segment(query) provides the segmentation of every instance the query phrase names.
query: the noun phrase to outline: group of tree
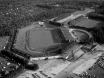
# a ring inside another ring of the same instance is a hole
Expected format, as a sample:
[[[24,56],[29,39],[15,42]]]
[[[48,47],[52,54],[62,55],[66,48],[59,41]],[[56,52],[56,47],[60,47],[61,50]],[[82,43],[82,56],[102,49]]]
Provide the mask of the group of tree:
[[[66,1],[62,1],[58,2],[59,4],[65,7],[70,9],[70,8],[74,7],[72,8],[77,8],[84,7],[82,8],[87,7],[91,7],[99,4],[99,1],[95,0],[97,1],[93,0],[64,0]]]
[[[3,50],[0,52],[6,57],[10,58],[12,60],[13,58],[13,61],[22,65],[27,69],[32,70],[37,70],[39,68],[37,64],[31,63],[30,65],[29,61],[30,60],[22,56],[9,51]]]
[[[4,19],[1,19],[0,24],[0,32],[1,30],[0,36],[6,36],[10,35],[10,31],[14,29],[14,28],[18,28],[25,27],[31,23],[35,21],[42,21],[42,20],[54,18],[54,17],[59,16],[66,13],[71,13],[75,11],[75,10],[70,9],[58,8],[54,8],[56,9],[46,10],[42,10],[40,13],[36,14],[31,15],[33,16],[28,15],[24,15],[26,16],[21,18],[21,15],[13,16],[9,14],[2,17]],[[12,20],[9,20],[10,19]]]
[[[93,35],[93,38],[95,42],[98,42],[99,44],[104,44],[104,35],[103,34],[104,34],[104,25],[103,25],[103,21],[104,21],[104,2],[101,3],[102,4],[95,8],[95,12],[92,12],[88,14],[88,16],[90,19],[98,20],[102,22],[100,24],[88,29],[89,31]],[[100,25],[101,24],[101,25]]]
[[[94,19],[98,20],[96,19],[104,21],[104,2],[103,1],[99,3],[100,4],[95,6],[95,11],[88,14],[88,17],[92,19]]]
[[[0,29],[1,27],[0,32],[1,30],[0,36],[7,36],[11,34],[11,30],[15,29],[13,28],[18,28],[25,27],[31,23],[35,21],[41,21],[46,19],[50,19],[61,15],[67,13],[71,13],[77,10],[81,10],[83,6],[84,7],[87,7],[92,5],[92,3],[95,5],[98,3],[93,1],[91,3],[91,1],[89,2],[86,0],[85,1],[81,0],[82,1],[76,0],[66,0],[64,1],[54,1],[52,2],[56,2],[52,4],[53,5],[43,3],[45,4],[42,5],[36,4],[38,5],[32,4],[31,5],[31,6],[35,7],[31,9],[31,8],[29,9],[25,4],[25,2],[23,6],[22,4],[19,8],[19,5],[17,9],[17,5],[19,4],[15,5],[13,3],[13,7],[11,4],[10,8],[12,9],[12,13],[13,11],[14,13],[13,15],[11,12],[11,14],[3,15],[3,16],[0,20]],[[27,13],[28,10],[34,10],[32,15],[29,15],[29,13]],[[36,8],[37,7],[41,7],[37,9],[40,11],[42,11],[38,13],[34,13],[36,12],[34,8]],[[5,11],[5,9],[2,9],[6,12],[7,12],[7,10],[10,11],[9,6],[7,7],[9,8]],[[55,5],[58,4],[59,6],[60,7],[53,6]],[[27,5],[30,6],[30,4]],[[15,13],[17,13],[16,16]],[[42,8],[47,8],[45,9]]]
[[[48,4],[38,4],[35,6],[40,8],[47,9],[52,9],[57,8],[57,6]]]
[[[104,18],[104,15],[102,15],[96,12],[92,12],[88,14],[88,17],[91,19],[102,20],[103,22]]]
[[[104,15],[104,2],[102,2],[99,6],[95,8],[95,11],[99,14]]]

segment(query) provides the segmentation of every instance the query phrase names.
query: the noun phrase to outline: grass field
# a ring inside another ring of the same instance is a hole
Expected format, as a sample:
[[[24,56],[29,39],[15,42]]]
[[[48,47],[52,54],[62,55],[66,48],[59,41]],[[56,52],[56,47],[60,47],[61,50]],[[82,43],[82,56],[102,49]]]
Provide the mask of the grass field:
[[[91,28],[98,25],[98,24],[102,22],[100,21],[98,21],[90,19],[86,19],[76,24],[78,26],[86,27],[87,28]]]
[[[42,50],[41,51],[42,47],[44,49],[47,47],[51,46],[58,45],[61,43],[60,40],[60,39],[56,31],[57,30],[43,29],[33,29],[32,31],[31,29],[29,33],[28,31],[29,35],[28,37],[27,35],[29,42],[28,40],[29,44],[28,44],[31,49],[35,51],[35,50],[39,50],[39,48],[41,52]]]
[[[82,41],[83,42],[87,41],[88,39],[89,41],[89,35],[83,32],[76,30],[73,31],[80,42]]]

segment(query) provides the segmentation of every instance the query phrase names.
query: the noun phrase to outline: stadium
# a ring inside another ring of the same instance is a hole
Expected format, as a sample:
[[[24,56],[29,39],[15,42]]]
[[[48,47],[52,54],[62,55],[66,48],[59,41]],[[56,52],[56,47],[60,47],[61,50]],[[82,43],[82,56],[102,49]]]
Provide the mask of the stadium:
[[[70,39],[73,39],[70,34],[68,31],[68,29],[63,27],[62,28],[58,27],[57,28],[53,27],[49,27],[42,25],[44,26],[37,26],[36,24],[32,24],[32,25],[21,29],[15,30],[17,31],[16,34],[16,38],[14,38],[14,42],[11,44],[13,44],[11,48],[12,51],[17,51],[17,49],[20,53],[21,55],[21,53],[26,54],[32,57],[36,57],[51,56],[58,55],[62,53],[63,46],[70,41],[69,38],[67,38],[66,39],[65,34],[67,34],[67,37],[71,37]],[[44,24],[47,25],[49,26],[49,24]]]

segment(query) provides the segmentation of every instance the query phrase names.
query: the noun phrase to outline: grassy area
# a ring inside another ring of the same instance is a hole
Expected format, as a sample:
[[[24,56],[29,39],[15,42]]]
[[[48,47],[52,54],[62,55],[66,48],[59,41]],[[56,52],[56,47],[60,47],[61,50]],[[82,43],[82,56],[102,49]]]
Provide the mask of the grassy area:
[[[47,47],[54,45],[54,46],[59,44],[60,42],[61,44],[60,39],[61,38],[59,38],[57,33],[56,30],[50,30],[44,29],[46,30],[42,29],[44,30],[40,29],[36,30],[38,29],[32,29],[27,37],[29,41],[28,40],[29,44],[28,44],[31,50],[39,50],[39,48],[41,52],[41,48],[43,50]],[[36,44],[37,44],[37,45],[36,46]]]
[[[83,20],[77,23],[76,25],[79,26],[88,28],[92,28],[98,25],[100,25],[98,24],[102,22],[100,21],[90,19],[86,19],[84,20]]]

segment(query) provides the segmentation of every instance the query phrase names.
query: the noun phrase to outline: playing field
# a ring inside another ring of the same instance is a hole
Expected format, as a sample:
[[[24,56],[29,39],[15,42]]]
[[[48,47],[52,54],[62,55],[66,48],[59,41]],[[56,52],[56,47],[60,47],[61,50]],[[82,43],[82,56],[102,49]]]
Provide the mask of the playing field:
[[[88,28],[91,28],[98,25],[98,24],[102,22],[90,19],[86,19],[82,21],[77,23],[77,24],[75,25],[80,26]]]
[[[72,31],[74,32],[79,41],[85,41],[89,39],[89,35],[88,34],[81,31],[76,30]]]
[[[27,39],[27,45],[29,48],[29,49],[33,51],[33,50],[36,51],[36,50],[39,51],[43,51],[47,50],[48,47],[57,46],[61,44],[60,38],[57,32],[57,30],[51,29],[31,29],[31,30],[27,32],[27,37],[26,35]]]

